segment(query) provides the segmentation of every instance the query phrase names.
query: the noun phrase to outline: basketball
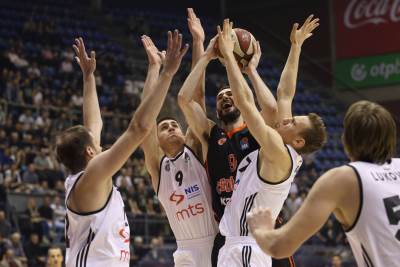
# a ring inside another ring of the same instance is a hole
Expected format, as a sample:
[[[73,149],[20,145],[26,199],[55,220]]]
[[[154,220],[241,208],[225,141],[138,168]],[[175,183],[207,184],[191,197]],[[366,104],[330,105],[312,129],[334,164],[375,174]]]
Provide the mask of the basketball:
[[[247,66],[253,55],[254,51],[254,44],[256,40],[252,34],[248,31],[244,29],[238,28],[233,28],[234,33],[233,37],[235,41],[234,48],[234,55],[241,69]],[[218,42],[216,42],[215,47],[218,57],[218,58],[223,65],[225,64],[223,57],[218,48]]]

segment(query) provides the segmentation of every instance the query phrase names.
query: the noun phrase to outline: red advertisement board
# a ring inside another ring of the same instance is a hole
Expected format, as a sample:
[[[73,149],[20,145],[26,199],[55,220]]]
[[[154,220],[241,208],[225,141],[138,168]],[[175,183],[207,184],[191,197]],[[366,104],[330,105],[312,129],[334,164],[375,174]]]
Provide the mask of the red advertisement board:
[[[336,55],[337,59],[367,56],[396,52],[400,51],[400,0],[332,0],[334,5],[334,9],[336,24]]]

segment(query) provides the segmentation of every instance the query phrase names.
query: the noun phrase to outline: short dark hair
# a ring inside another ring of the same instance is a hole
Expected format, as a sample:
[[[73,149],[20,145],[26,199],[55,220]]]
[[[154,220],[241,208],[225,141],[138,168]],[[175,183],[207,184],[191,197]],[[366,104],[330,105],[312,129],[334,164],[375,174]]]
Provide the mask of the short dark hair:
[[[180,124],[178,120],[174,117],[170,116],[162,116],[164,117],[160,117],[157,121],[157,125],[158,125],[162,122],[166,120],[173,120],[177,122],[179,124]]]
[[[395,155],[396,149],[396,125],[394,120],[390,113],[383,107],[376,103],[368,101],[358,101],[350,106],[344,118],[344,130],[342,140],[344,144],[346,151],[353,160],[362,161],[381,164],[391,159]]]
[[[217,95],[223,90],[230,88],[230,86],[228,85],[224,85],[218,89],[217,94]]]
[[[87,160],[85,152],[88,146],[94,146],[92,137],[90,134],[88,129],[81,125],[77,125],[69,128],[57,136],[56,141],[56,149],[57,159],[69,169],[72,173],[76,173],[83,170],[87,164]]]
[[[321,117],[318,115],[314,113],[310,113],[307,115],[310,121],[311,125],[311,127],[304,130],[300,133],[302,137],[303,137],[305,141],[305,145],[301,148],[297,150],[298,153],[303,154],[308,154],[316,151],[322,148],[325,143],[326,143],[327,137],[326,128],[324,123]]]

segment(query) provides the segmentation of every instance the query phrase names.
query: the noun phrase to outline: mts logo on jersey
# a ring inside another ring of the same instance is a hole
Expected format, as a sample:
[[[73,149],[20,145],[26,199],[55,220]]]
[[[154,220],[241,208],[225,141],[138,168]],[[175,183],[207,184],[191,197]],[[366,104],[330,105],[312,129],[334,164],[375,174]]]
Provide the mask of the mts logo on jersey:
[[[172,202],[176,202],[176,205],[178,205],[184,200],[184,196],[185,195],[177,194],[175,190],[171,195],[169,199]]]
[[[201,193],[200,187],[196,184],[191,186],[190,186],[184,189],[186,195],[188,199],[189,199],[199,196]]]
[[[185,220],[198,215],[204,213],[204,208],[202,204],[203,203],[198,203],[193,205],[191,204],[190,203],[186,209],[183,209],[176,212],[176,216],[178,220],[178,221]]]

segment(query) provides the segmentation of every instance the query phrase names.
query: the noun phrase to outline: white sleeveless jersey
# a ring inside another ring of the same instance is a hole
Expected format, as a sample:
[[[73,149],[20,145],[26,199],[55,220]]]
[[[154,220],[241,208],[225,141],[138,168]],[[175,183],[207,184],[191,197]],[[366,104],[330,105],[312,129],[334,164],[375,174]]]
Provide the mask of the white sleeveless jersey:
[[[124,204],[119,191],[113,186],[112,190],[104,207],[97,211],[86,213],[78,213],[73,211],[67,207],[66,224],[66,267],[100,267],[105,266],[128,267],[130,258],[130,248],[129,244],[130,236],[130,229],[124,209]],[[66,202],[71,191],[74,187],[79,178],[84,174],[83,172],[67,177],[65,182],[66,192]]]
[[[354,224],[346,233],[346,234],[359,267],[396,267],[400,266],[400,159],[396,158],[389,163],[381,165],[362,162],[355,162],[348,164],[356,171],[360,187],[361,206]]]
[[[282,182],[275,184],[268,183],[263,180],[259,174],[258,166],[259,154],[259,150],[254,151],[246,156],[240,163],[238,167],[234,189],[231,200],[226,207],[219,226],[222,235],[229,237],[251,236],[248,227],[246,217],[248,212],[257,207],[270,208],[274,219],[276,220],[288,195],[291,185],[296,174],[302,163],[302,157],[291,147],[287,145],[287,148],[292,160],[292,166],[290,174],[288,178]]]
[[[177,241],[203,238],[216,235],[218,231],[218,227],[214,217],[210,187],[206,170],[202,164],[191,150],[186,145],[183,150],[174,158],[163,157],[160,163],[159,182],[157,191],[158,197],[165,210],[172,230]]]

